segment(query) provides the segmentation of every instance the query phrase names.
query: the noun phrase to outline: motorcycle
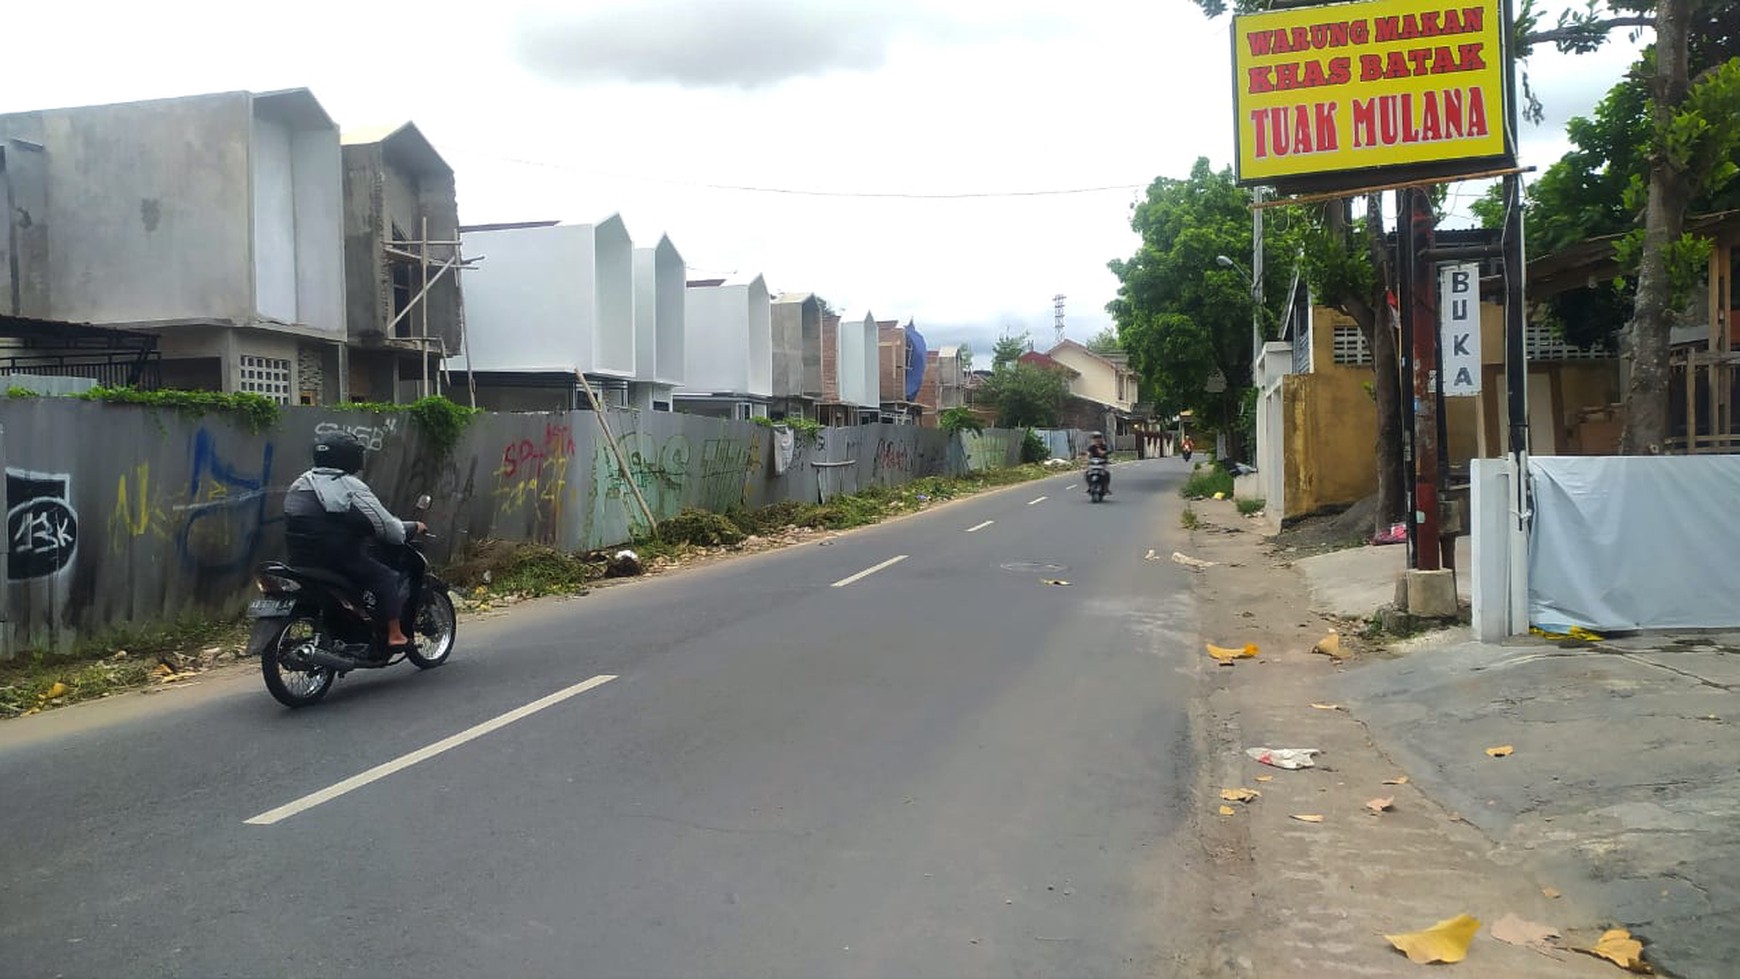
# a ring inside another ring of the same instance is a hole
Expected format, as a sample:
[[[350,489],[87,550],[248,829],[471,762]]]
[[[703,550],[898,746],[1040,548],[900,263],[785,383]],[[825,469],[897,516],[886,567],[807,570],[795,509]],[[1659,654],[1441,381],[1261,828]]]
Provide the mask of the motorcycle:
[[[1109,489],[1109,469],[1107,461],[1103,459],[1091,459],[1086,472],[1086,484],[1088,493],[1092,502],[1097,503],[1102,502]]]
[[[402,574],[407,589],[401,623],[420,645],[410,652],[385,656],[387,629],[375,619],[356,584],[329,570],[268,562],[257,568],[255,582],[263,597],[252,601],[248,613],[253,622],[247,653],[259,656],[265,685],[278,702],[293,708],[309,706],[324,698],[337,678],[355,669],[383,669],[408,659],[417,667],[428,670],[442,665],[451,654],[456,634],[456,615],[447,584],[430,571],[430,564],[419,545],[436,537],[426,530],[403,545],[383,548],[382,560]],[[417,512],[429,509],[431,498],[424,494],[417,502]]]

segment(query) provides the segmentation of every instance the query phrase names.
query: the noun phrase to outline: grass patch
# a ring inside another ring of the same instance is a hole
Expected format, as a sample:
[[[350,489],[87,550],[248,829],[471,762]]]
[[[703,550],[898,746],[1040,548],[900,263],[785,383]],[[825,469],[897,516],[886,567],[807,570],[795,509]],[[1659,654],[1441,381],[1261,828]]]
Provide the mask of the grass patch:
[[[64,655],[34,650],[0,663],[0,717],[11,717],[98,698],[170,676],[210,666],[217,652],[238,650],[245,641],[247,627],[243,621],[189,618],[153,626],[120,628],[79,644],[73,652]]]
[[[1215,465],[1205,466],[1198,465],[1180,491],[1186,499],[1203,499],[1212,498],[1217,492],[1227,497],[1233,496],[1234,484],[1232,475]]]
[[[1191,506],[1186,505],[1180,515],[1180,523],[1183,529],[1191,531],[1198,529],[1201,525],[1201,521],[1198,515]]]
[[[473,591],[484,589],[500,593],[533,596],[574,593],[604,576],[604,563],[586,556],[568,553],[546,545],[502,540],[486,540],[475,546],[446,569],[448,580],[458,589]]]
[[[1264,510],[1267,501],[1261,498],[1240,498],[1236,500],[1236,508],[1240,514],[1246,516],[1251,516]]]

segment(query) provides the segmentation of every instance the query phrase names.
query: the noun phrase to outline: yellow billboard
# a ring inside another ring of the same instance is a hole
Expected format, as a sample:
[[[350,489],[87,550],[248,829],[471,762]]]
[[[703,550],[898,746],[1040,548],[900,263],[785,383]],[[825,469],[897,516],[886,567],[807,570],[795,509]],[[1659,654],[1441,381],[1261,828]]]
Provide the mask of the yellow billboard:
[[[1453,161],[1508,159],[1504,27],[1506,12],[1502,0],[1452,4],[1427,0],[1371,0],[1237,16],[1232,29],[1239,182],[1307,185],[1353,171],[1399,168],[1445,172]]]

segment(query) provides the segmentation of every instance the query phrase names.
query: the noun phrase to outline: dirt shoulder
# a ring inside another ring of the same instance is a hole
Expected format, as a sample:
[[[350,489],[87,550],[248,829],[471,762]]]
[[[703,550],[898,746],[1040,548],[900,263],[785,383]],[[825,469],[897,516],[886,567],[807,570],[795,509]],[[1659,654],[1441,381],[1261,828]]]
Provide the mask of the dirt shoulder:
[[[1508,914],[1551,925],[1562,908],[1527,875],[1494,861],[1492,844],[1470,824],[1424,795],[1372,741],[1363,725],[1329,698],[1334,674],[1376,653],[1348,634],[1337,636],[1343,660],[1312,652],[1333,625],[1312,613],[1305,584],[1253,521],[1239,516],[1231,503],[1198,502],[1188,556],[1211,563],[1197,572],[1196,594],[1203,642],[1236,649],[1255,644],[1256,655],[1220,665],[1199,645],[1200,717],[1204,764],[1197,809],[1200,840],[1219,877],[1208,899],[1222,928],[1210,938],[1216,976],[1414,975],[1419,968],[1391,946],[1385,935],[1414,932],[1466,913],[1482,921],[1463,966],[1484,977],[1613,976],[1614,967],[1569,950],[1511,945],[1493,938],[1491,925]],[[1294,771],[1263,765],[1246,755],[1254,747],[1319,749],[1315,767]],[[1253,790],[1250,801],[1223,800],[1221,791]],[[1586,946],[1599,936],[1583,931],[1565,936]],[[1374,800],[1389,800],[1380,811],[1370,807]]]

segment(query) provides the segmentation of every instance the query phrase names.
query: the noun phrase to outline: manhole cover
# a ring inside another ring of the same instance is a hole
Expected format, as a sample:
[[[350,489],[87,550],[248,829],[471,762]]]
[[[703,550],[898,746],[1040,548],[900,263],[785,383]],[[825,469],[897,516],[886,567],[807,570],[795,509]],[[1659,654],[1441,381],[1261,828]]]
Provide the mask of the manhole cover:
[[[1066,570],[1066,566],[1054,564],[1031,562],[1021,562],[1007,562],[1000,565],[1001,569],[1009,572],[1026,574],[1031,573],[1054,573]]]

